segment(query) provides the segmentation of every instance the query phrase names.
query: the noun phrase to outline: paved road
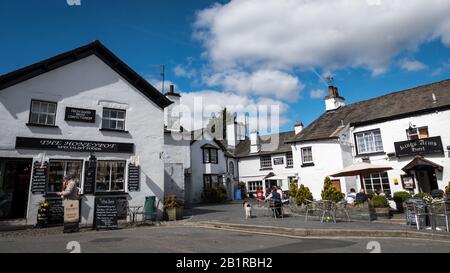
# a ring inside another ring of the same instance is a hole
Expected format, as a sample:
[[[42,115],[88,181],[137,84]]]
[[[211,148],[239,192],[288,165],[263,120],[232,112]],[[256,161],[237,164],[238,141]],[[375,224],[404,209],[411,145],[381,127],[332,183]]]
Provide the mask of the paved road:
[[[290,238],[211,229],[184,227],[143,227],[141,228],[99,232],[91,231],[74,234],[49,234],[6,237],[0,238],[0,253],[7,253],[27,252],[36,253],[67,253],[66,247],[68,242],[75,241],[80,243],[82,252],[87,253],[97,252],[104,253],[127,253],[131,252],[146,253],[239,253],[281,253],[316,252],[329,252],[336,253],[355,252],[368,253],[367,245],[372,239],[351,239],[347,238],[337,239],[306,239]],[[382,252],[439,252],[450,253],[450,243],[419,240],[385,239],[373,239],[380,243]]]

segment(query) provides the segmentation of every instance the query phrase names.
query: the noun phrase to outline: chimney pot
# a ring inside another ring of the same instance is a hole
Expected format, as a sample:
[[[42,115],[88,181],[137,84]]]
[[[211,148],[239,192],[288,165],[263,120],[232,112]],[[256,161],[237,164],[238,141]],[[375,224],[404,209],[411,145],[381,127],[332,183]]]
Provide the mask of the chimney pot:
[[[170,85],[170,89],[169,93],[174,93],[174,85]]]

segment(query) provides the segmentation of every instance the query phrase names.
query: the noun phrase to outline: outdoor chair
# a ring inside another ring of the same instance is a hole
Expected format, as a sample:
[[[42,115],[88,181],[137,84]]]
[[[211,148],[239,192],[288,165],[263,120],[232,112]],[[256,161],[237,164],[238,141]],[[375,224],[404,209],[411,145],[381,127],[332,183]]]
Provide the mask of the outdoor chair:
[[[136,214],[138,215],[142,215],[142,220],[141,224],[145,224],[147,220],[151,220],[153,222],[151,223],[157,222],[158,209],[160,205],[161,200],[159,198],[156,204],[156,206],[154,206],[155,199],[150,198],[146,198],[144,206],[142,211],[138,211]]]
[[[322,212],[322,208],[320,202],[316,201],[308,200],[306,200],[306,207],[305,220],[307,223],[308,219],[309,213],[312,212],[314,216],[314,212],[317,212],[319,216],[320,211],[321,212]]]
[[[348,206],[348,202],[346,200],[342,200],[344,201],[341,201],[337,203],[336,203],[335,207],[335,211],[341,210],[342,211],[344,212],[347,218],[347,222],[349,222],[351,221],[350,218],[347,208]],[[336,211],[335,213],[336,216]]]
[[[436,229],[438,222],[437,220],[441,218],[442,220],[442,217],[445,221],[446,229],[447,232],[450,232],[449,227],[450,204],[449,202],[447,202],[441,201],[436,203],[431,204],[430,209],[430,213],[432,217],[432,221],[431,219],[433,229]]]
[[[269,199],[268,202],[268,207],[269,211],[272,215],[273,217],[278,218],[284,218],[283,208],[283,204],[280,202],[275,202],[275,200]]]
[[[416,226],[417,230],[421,230],[422,226],[426,226],[426,219],[430,217],[430,213],[428,211],[425,203],[421,202],[413,201],[415,202],[405,202],[404,204],[406,221],[408,226],[413,226],[411,225],[416,224]]]
[[[331,216],[335,224],[336,222],[336,204],[332,201],[328,200],[324,200],[321,202],[322,206],[322,211],[323,209],[321,221],[323,223],[325,218]]]

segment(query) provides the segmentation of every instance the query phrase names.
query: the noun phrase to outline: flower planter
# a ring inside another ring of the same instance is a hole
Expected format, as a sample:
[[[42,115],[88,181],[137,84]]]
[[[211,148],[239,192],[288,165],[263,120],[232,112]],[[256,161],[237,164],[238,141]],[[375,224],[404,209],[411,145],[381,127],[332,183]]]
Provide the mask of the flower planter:
[[[375,208],[375,212],[377,217],[377,219],[390,219],[390,209],[388,208]]]
[[[167,221],[172,221],[181,220],[183,217],[183,207],[179,207],[175,208],[175,207],[173,208],[166,208],[165,211],[165,217]]]

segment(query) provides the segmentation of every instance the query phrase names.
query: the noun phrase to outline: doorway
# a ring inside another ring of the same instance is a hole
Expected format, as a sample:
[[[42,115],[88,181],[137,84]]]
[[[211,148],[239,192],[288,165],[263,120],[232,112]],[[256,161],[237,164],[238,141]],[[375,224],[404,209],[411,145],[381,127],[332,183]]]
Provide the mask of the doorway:
[[[422,168],[420,169],[416,169],[416,175],[418,182],[419,188],[421,192],[430,193],[434,190],[439,189],[436,174],[435,169],[431,168]]]
[[[32,159],[0,159],[0,220],[7,220],[22,219],[26,218],[26,214],[32,167]]]

